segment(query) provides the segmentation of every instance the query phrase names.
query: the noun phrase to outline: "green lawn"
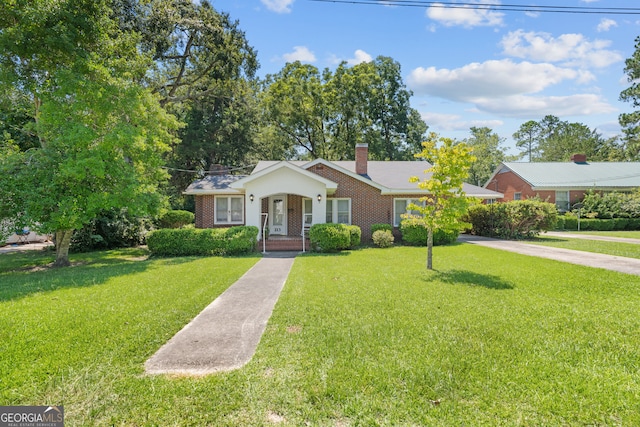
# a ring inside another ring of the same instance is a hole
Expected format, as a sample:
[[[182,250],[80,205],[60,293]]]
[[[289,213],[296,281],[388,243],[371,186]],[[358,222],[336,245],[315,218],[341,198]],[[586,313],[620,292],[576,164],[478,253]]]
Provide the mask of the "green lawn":
[[[425,248],[365,249],[337,255],[309,255],[298,257],[253,360],[242,370],[200,378],[144,376],[143,363],[172,335],[255,262],[256,258],[190,258],[116,261],[123,251],[103,261],[97,254],[87,264],[61,270],[6,272],[4,254],[0,259],[0,393],[2,405],[65,404],[66,425],[216,425],[319,425],[324,426],[395,425],[510,425],[640,425],[640,277],[581,267],[468,245],[434,248],[434,272],[425,271]]]
[[[603,241],[564,237],[548,236],[542,235],[525,243],[537,244],[561,248],[590,252],[598,253],[631,258],[640,258],[640,244]]]
[[[631,238],[636,239],[640,239],[640,231],[594,231],[588,230],[590,231],[566,231],[567,233],[576,234],[593,235],[613,237]]]

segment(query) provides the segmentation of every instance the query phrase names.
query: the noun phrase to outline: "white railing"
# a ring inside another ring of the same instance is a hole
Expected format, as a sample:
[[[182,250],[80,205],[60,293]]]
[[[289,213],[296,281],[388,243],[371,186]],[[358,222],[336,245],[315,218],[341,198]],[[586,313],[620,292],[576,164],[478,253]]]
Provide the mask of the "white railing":
[[[262,238],[263,244],[263,254],[266,253],[266,238],[264,234],[264,230],[266,229],[267,225],[268,217],[268,213],[263,213],[260,215],[264,216],[264,220],[262,226],[262,228],[260,234]]]
[[[306,239],[306,235],[308,234],[310,227],[303,224],[301,235],[302,235],[302,252],[306,252],[305,249]]]

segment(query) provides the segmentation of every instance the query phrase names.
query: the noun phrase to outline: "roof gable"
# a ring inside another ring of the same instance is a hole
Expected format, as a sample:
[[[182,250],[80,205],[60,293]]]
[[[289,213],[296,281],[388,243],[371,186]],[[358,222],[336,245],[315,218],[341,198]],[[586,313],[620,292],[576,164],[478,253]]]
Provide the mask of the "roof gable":
[[[286,161],[278,161],[271,164],[265,165],[261,168],[258,168],[258,164],[254,169],[251,175],[245,177],[230,184],[230,187],[236,189],[242,189],[246,184],[259,179],[276,171],[284,168],[303,175],[316,181],[320,182],[325,185],[328,191],[335,191],[337,188],[337,184],[333,182],[296,165],[292,162]]]

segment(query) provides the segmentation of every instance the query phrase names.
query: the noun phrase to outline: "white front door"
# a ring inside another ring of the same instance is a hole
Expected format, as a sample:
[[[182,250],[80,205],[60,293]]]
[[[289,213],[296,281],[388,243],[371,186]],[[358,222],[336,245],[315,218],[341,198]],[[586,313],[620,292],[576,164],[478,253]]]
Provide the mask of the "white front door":
[[[287,235],[287,200],[286,195],[277,195],[269,197],[269,229],[270,235]]]

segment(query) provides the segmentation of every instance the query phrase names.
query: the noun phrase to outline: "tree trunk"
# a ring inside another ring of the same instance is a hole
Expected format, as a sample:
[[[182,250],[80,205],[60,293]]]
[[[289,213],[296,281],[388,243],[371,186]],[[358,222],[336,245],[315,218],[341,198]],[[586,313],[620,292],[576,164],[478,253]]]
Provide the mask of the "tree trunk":
[[[433,239],[433,230],[430,228],[428,228],[427,243],[427,268],[428,270],[432,270],[432,261]]]
[[[56,230],[55,235],[56,259],[53,265],[55,267],[61,267],[70,266],[70,262],[68,256],[71,238],[74,230]]]

